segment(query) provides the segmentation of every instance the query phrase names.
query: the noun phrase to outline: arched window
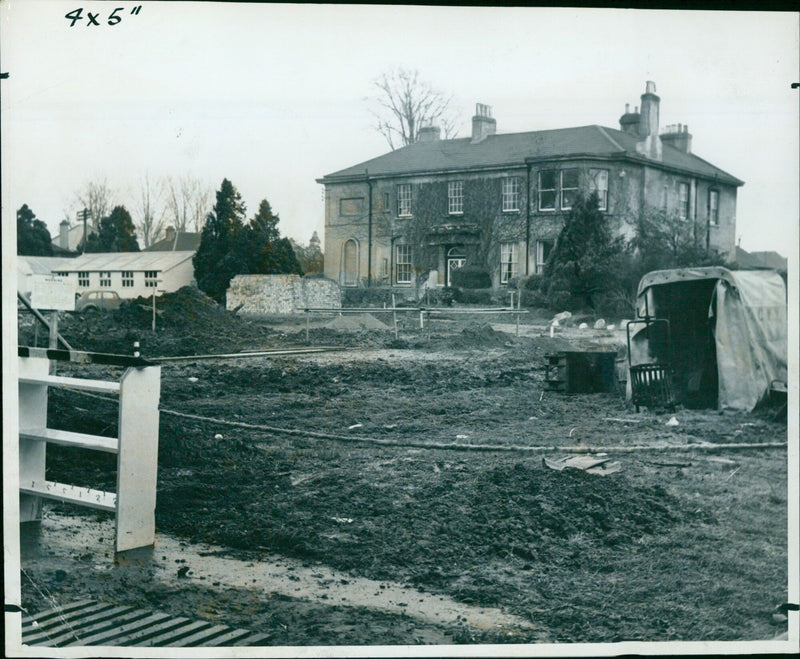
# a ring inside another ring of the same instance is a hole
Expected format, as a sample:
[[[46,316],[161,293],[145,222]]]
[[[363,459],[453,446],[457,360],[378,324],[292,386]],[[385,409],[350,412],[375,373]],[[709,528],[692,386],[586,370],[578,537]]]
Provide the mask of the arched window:
[[[343,244],[342,267],[342,282],[344,286],[355,286],[358,284],[359,264],[359,247],[357,241],[353,239],[349,239]]]

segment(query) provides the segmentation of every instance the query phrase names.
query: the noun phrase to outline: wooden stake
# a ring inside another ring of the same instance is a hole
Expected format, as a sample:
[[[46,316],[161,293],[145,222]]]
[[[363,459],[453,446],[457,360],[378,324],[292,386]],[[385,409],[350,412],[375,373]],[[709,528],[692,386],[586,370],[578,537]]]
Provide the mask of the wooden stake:
[[[58,311],[52,311],[50,324],[48,348],[52,350],[58,349]],[[50,363],[49,371],[51,375],[56,374],[56,364],[55,360],[51,360]]]
[[[396,341],[398,338],[398,334],[397,317],[396,306],[395,295],[396,294],[392,293],[392,298],[393,320],[393,324],[395,337]]]

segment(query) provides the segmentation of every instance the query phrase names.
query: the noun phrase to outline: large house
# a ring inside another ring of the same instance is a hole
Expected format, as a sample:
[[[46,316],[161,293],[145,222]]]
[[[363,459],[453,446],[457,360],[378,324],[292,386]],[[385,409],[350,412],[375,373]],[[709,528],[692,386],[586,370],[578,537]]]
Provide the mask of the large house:
[[[422,128],[418,142],[317,179],[325,188],[325,275],[345,286],[384,285],[409,288],[424,282],[447,286],[455,269],[467,264],[485,267],[497,287],[516,277],[540,273],[578,193],[596,192],[601,209],[616,232],[630,235],[639,213],[655,213],[686,223],[686,230],[698,244],[728,257],[734,253],[737,189],[743,182],[692,153],[692,137],[685,125],[670,126],[661,133],[659,126],[660,99],[652,82],[648,81],[640,105],[631,112],[628,104],[617,129],[597,125],[498,135],[490,107],[479,103],[472,121],[472,137],[442,140],[438,127]]]

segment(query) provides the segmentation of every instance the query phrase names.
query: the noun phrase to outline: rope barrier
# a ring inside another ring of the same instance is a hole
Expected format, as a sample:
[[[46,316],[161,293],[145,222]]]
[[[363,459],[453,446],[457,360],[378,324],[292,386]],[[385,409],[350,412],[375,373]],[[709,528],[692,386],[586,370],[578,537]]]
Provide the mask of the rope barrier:
[[[768,449],[787,449],[787,442],[746,443],[748,442],[718,444],[707,442],[683,444],[666,444],[617,446],[586,446],[582,445],[568,446],[549,445],[529,446],[510,444],[463,444],[455,442],[427,442],[387,439],[350,435],[344,435],[292,428],[288,428],[221,419],[161,408],[159,412],[165,415],[207,423],[277,434],[373,445],[434,450],[453,450],[457,451],[538,453],[549,452],[590,453],[678,452],[697,451],[715,452]],[[114,399],[82,391],[70,391],[72,393],[113,402]]]

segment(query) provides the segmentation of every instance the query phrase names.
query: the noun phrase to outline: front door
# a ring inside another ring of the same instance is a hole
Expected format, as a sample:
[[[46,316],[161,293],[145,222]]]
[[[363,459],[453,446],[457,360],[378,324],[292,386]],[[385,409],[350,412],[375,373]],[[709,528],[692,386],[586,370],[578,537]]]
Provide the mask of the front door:
[[[462,247],[453,247],[448,250],[447,254],[446,285],[448,287],[452,285],[452,273],[466,264],[466,256]]]

